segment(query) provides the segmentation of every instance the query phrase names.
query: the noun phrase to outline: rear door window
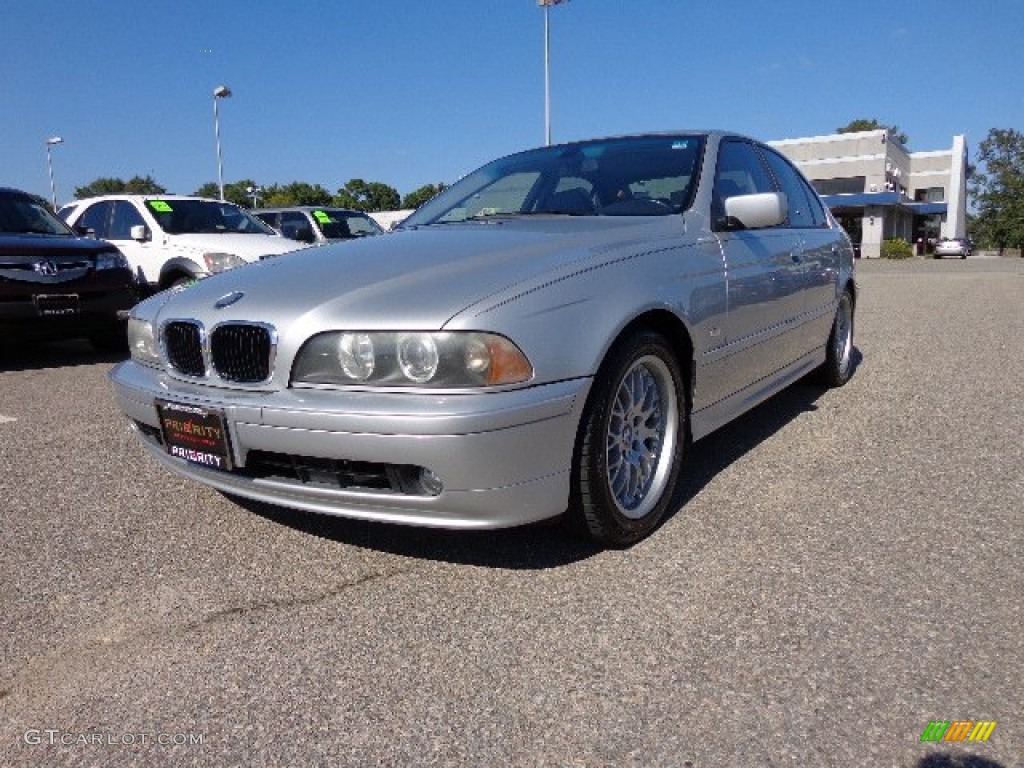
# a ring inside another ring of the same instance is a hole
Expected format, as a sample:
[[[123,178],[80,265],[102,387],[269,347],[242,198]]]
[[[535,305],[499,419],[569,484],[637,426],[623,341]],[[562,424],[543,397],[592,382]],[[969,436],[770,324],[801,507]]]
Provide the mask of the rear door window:
[[[107,238],[114,240],[131,240],[131,227],[139,225],[145,225],[145,222],[133,203],[126,201],[114,201],[113,206],[113,213]]]
[[[109,224],[112,205],[111,201],[101,201],[89,206],[83,213],[80,219],[76,222],[76,226],[89,230],[92,230],[95,236],[100,239],[107,239],[109,232]]]

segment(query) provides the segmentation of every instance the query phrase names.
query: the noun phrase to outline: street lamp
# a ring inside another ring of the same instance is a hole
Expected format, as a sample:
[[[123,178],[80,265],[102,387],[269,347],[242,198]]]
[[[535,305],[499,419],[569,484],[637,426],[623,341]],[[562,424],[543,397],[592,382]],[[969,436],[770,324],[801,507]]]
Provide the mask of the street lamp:
[[[51,189],[51,200],[54,213],[57,209],[55,185],[52,167],[51,150],[52,146],[63,143],[63,138],[59,136],[52,136],[45,141],[45,148],[46,146],[48,172]]]
[[[544,7],[544,55],[545,77],[545,139],[546,145],[551,145],[550,100],[550,24],[549,15],[551,6],[560,4],[568,0],[537,0],[538,6]]]
[[[224,98],[229,98],[232,94],[231,90],[225,85],[218,85],[213,92],[213,104],[216,150],[218,173],[218,183],[220,200],[224,200],[224,191],[219,122],[218,100]]]
[[[246,186],[246,191],[248,195],[252,197],[254,210],[257,206],[258,195],[263,192],[263,188],[257,185]]]

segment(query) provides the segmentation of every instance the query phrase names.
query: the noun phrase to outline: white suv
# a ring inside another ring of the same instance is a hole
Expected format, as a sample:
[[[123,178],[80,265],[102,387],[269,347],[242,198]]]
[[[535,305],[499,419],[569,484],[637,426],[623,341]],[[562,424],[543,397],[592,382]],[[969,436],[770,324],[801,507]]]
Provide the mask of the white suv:
[[[259,220],[232,203],[196,197],[168,195],[108,195],[73,202],[59,210],[60,216],[80,233],[113,242],[127,258],[141,285],[157,290],[184,283],[265,257],[303,248],[305,244],[281,237]]]

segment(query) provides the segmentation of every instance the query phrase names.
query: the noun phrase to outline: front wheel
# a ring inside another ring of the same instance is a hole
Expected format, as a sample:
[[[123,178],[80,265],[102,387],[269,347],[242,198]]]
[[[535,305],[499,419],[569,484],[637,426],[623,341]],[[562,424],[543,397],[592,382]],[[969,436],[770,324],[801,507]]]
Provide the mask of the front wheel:
[[[663,337],[653,332],[640,330],[616,345],[598,372],[583,414],[575,452],[569,516],[576,529],[595,541],[608,546],[628,546],[646,536],[657,526],[669,507],[681,467],[686,439],[687,410],[682,371],[676,356]]]

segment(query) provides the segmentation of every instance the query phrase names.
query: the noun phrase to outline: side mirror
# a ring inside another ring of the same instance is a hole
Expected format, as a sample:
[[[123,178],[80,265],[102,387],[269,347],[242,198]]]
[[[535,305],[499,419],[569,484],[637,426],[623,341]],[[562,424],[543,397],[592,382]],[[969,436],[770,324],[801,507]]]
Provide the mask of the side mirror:
[[[74,232],[80,236],[85,237],[90,237],[95,238],[95,231],[93,228],[77,225],[73,227]]]
[[[786,196],[782,193],[760,193],[732,196],[724,200],[725,224],[727,229],[757,229],[777,226],[786,220],[788,213],[788,204]]]
[[[131,227],[130,234],[131,239],[140,242],[144,242],[150,239],[150,234],[147,227],[144,225],[136,225]]]

